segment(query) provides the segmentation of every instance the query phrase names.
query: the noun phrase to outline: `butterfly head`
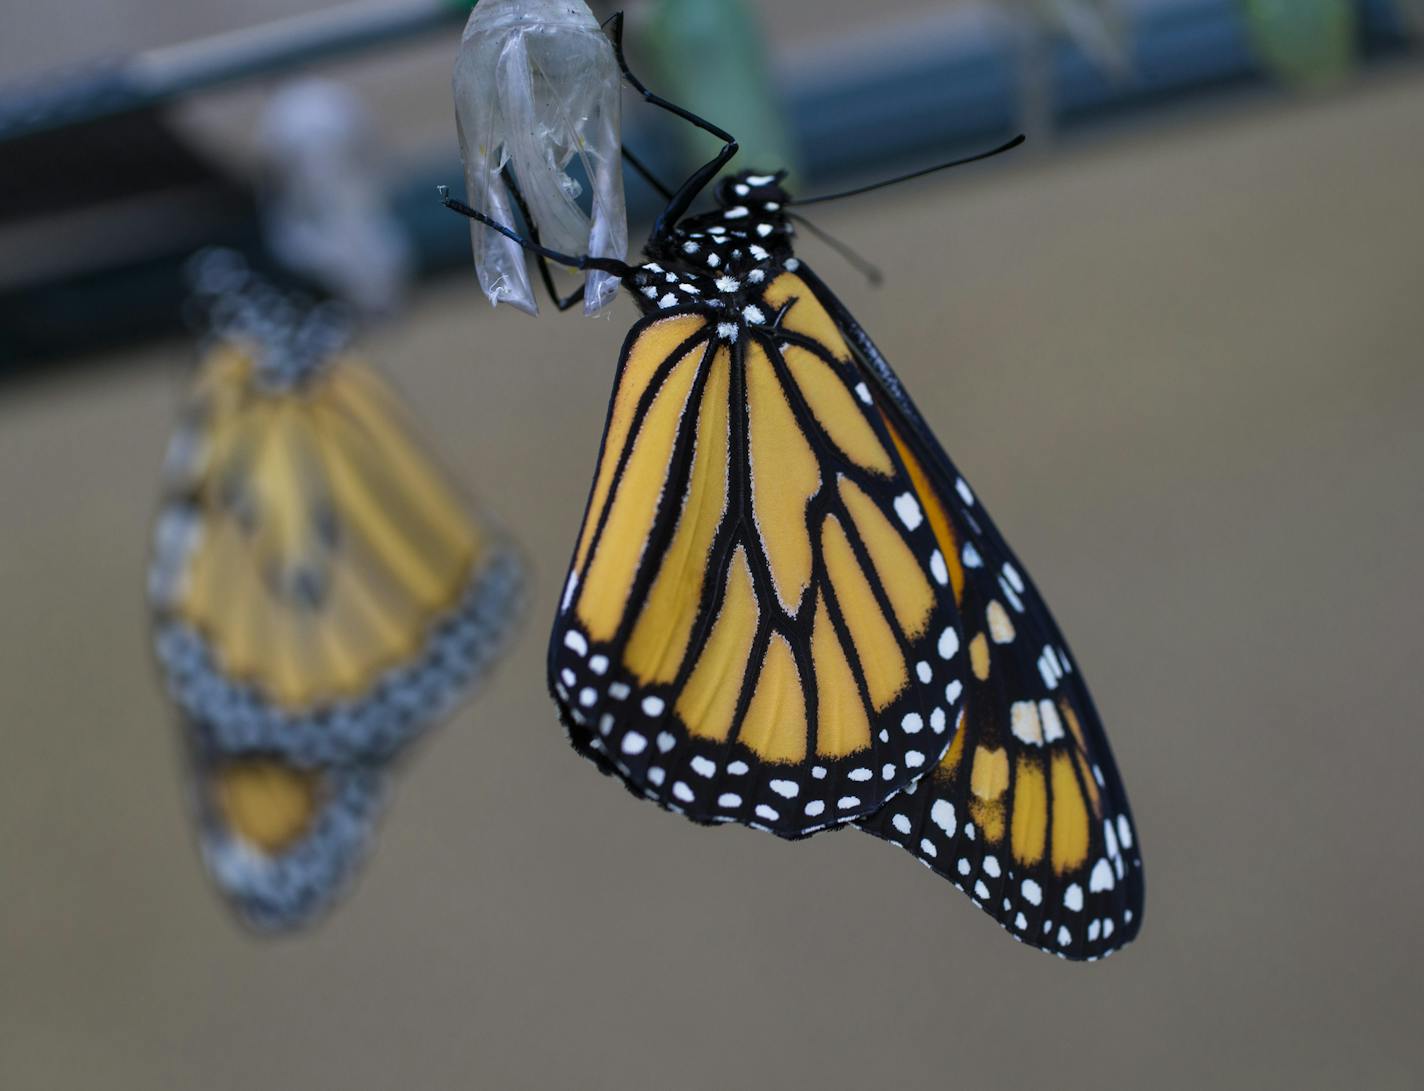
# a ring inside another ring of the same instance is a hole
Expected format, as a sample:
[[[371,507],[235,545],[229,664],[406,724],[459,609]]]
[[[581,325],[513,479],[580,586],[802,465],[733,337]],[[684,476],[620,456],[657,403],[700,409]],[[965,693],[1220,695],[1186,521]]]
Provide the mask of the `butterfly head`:
[[[736,306],[743,281],[754,284],[768,281],[791,256],[794,231],[784,209],[791,199],[780,184],[787,172],[768,174],[744,171],[719,181],[714,194],[720,208],[681,220],[670,233],[649,243],[646,252],[651,261],[640,266],[626,282],[630,290],[652,302],[642,304],[645,310],[689,304],[688,294],[717,306]]]
[[[768,174],[760,174],[752,170],[744,170],[724,178],[716,185],[715,196],[718,204],[724,209],[746,206],[776,214],[792,199],[781,184],[789,173],[784,169]]]

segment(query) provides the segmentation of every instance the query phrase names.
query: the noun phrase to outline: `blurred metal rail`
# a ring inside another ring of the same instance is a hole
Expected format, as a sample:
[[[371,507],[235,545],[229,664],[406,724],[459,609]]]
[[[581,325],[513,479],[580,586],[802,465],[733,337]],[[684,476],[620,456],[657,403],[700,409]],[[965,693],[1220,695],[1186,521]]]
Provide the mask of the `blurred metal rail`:
[[[104,59],[70,71],[0,89],[0,154],[8,142],[133,111],[159,107],[182,97],[258,77],[267,77],[332,59],[343,58],[461,27],[473,5],[473,0],[405,0],[398,4],[373,0],[302,14],[173,46],[146,50],[125,58]]]
[[[90,269],[58,271],[38,257],[47,243],[19,219],[26,210],[46,212],[52,226],[66,199],[62,171],[0,200],[0,369],[21,361],[51,358],[169,329],[177,323],[182,263],[195,240],[241,246],[261,262],[255,205],[244,180],[213,179],[155,132],[159,108],[178,98],[231,82],[428,34],[455,33],[469,4],[436,0],[398,8],[361,4],[149,54],[70,82],[26,90],[23,100],[0,91],[0,195],[18,184],[6,175],[24,147],[59,155],[108,123],[125,122],[162,150],[188,198],[183,228],[165,251],[155,224],[148,253],[118,254]],[[955,11],[940,19],[887,30],[790,58],[781,74],[791,127],[809,180],[818,188],[838,178],[942,158],[1001,137],[1019,124],[1014,36],[1004,21]],[[1253,53],[1236,0],[1140,0],[1130,5],[1132,74],[1119,80],[1103,74],[1066,39],[1054,47],[1052,81],[1056,131],[1062,135],[1202,100],[1269,88],[1270,81]],[[392,201],[414,240],[423,272],[452,268],[468,261],[468,236],[433,200],[434,185],[462,177],[458,161],[444,157],[408,165],[392,183]],[[1361,13],[1362,53],[1366,64],[1402,55],[1413,47],[1388,0],[1364,0]],[[659,131],[634,126],[626,138],[655,160],[672,158]],[[76,221],[56,229],[68,246],[82,245],[84,230],[101,231],[86,208]],[[636,185],[629,190],[634,218],[649,214],[652,193]],[[207,223],[191,197],[206,184],[216,194]],[[91,168],[82,182],[93,187],[93,148],[83,149]],[[153,179],[129,179],[135,193]]]

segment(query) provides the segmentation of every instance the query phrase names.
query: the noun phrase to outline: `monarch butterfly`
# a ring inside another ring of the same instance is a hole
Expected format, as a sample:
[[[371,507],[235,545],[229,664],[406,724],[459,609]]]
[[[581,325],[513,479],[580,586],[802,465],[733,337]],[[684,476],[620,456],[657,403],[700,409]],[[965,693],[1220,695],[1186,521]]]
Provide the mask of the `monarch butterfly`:
[[[549,652],[550,688],[574,747],[634,792],[700,823],[739,822],[793,839],[848,822],[901,846],[961,889],[1019,940],[1071,959],[1097,959],[1133,938],[1141,924],[1143,889],[1140,854],[1125,794],[1092,701],[1038,592],[874,343],[820,279],[793,255],[792,197],[781,186],[784,175],[744,171],[717,183],[715,211],[686,217],[690,203],[737,151],[731,135],[652,94],[629,72],[618,49],[625,77],[649,102],[671,110],[727,142],[670,200],[637,265],[558,254],[447,197],[446,204],[521,243],[540,259],[617,272],[643,313],[624,343],[588,505],[554,624]]]
[[[167,685],[182,714],[202,847],[216,881],[250,922],[269,929],[301,924],[329,902],[361,856],[380,803],[384,764],[413,736],[444,713],[497,653],[510,622],[519,585],[519,565],[504,538],[471,518],[454,487],[426,456],[394,395],[368,368],[335,350],[316,311],[285,316],[248,290],[205,359],[168,451],[149,579],[156,651]]]

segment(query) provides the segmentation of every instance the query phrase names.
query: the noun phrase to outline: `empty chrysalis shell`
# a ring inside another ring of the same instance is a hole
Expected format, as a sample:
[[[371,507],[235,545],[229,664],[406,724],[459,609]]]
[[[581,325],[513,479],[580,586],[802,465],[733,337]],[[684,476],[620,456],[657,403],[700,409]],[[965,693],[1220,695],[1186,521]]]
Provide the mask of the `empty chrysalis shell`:
[[[627,229],[621,169],[620,71],[610,42],[583,0],[481,0],[467,22],[454,69],[453,88],[469,203],[502,224],[518,225],[515,200],[501,172],[510,166],[544,245],[566,253],[624,259],[627,251]],[[494,305],[504,301],[534,315],[537,307],[525,257],[518,244],[472,220],[472,246],[480,285]],[[619,289],[616,276],[592,269],[585,280],[585,313],[593,314],[612,300]],[[590,214],[579,202],[585,183],[591,188]],[[582,170],[570,173],[576,158]]]

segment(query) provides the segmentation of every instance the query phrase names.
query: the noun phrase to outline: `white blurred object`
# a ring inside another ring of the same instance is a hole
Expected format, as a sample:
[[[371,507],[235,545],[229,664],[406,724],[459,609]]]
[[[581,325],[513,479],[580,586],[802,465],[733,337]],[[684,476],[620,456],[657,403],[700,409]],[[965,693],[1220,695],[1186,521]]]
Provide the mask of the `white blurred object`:
[[[268,189],[262,212],[263,229],[269,249],[289,269],[325,287],[332,294],[366,313],[384,313],[399,304],[411,275],[411,244],[389,207],[378,170],[378,150],[371,118],[355,93],[340,83],[312,78],[292,85],[274,95],[263,116],[260,138],[268,173]]]
[[[1052,29],[1064,34],[1100,68],[1112,75],[1119,77],[1127,75],[1130,68],[1130,54],[1127,22],[1121,0],[1033,0],[1039,18]]]
[[[466,25],[453,76],[455,108],[469,204],[503,225],[517,227],[514,198],[501,172],[510,165],[544,246],[564,253],[623,259],[627,252],[627,227],[621,164],[621,74],[610,42],[582,0],[480,0]],[[525,255],[517,243],[472,220],[471,239],[479,282],[493,305],[504,301],[533,315],[538,312]],[[620,283],[614,274],[590,269],[585,278],[585,313],[594,314],[614,299]],[[592,189],[591,216],[578,205],[583,186],[567,170],[577,156]]]
[[[1127,78],[1131,73],[1131,53],[1128,21],[1123,0],[1006,0],[1002,7],[1010,17],[1017,58],[1021,125],[1030,137],[1030,146],[1041,151],[1051,142],[1055,126],[1054,77],[1054,39],[1065,35],[1092,63],[1114,80]]]

